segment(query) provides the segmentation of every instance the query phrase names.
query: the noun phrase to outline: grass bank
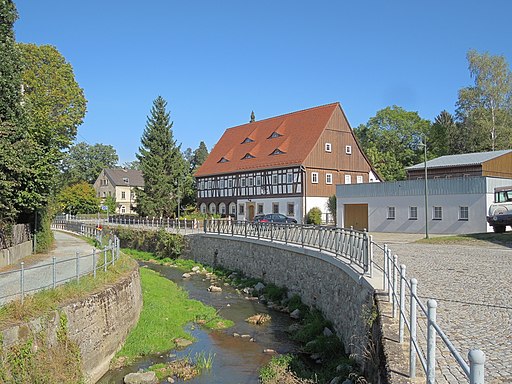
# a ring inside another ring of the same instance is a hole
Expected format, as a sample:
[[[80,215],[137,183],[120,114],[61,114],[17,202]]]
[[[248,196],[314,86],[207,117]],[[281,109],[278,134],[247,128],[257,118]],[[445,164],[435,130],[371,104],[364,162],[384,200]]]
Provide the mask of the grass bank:
[[[123,347],[116,356],[119,360],[128,362],[140,356],[168,351],[176,347],[175,339],[180,338],[192,340],[191,336],[185,332],[184,327],[187,323],[195,322],[211,329],[219,329],[228,328],[234,324],[230,321],[219,317],[214,308],[207,306],[196,300],[189,299],[188,294],[174,283],[148,268],[141,268],[140,271],[143,294],[143,307],[138,324],[129,335]]]

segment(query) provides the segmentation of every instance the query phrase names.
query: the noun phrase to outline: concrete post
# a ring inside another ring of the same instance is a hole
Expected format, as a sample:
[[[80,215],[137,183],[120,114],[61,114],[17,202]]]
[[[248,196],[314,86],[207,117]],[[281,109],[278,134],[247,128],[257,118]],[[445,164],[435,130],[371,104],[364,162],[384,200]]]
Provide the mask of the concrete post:
[[[477,349],[469,350],[468,357],[470,364],[470,384],[484,384],[484,371],[485,355],[482,351]]]
[[[108,271],[107,270],[107,246],[105,246],[104,249],[104,272]]]
[[[430,298],[427,302],[428,310],[427,317],[428,315],[427,340],[427,384],[435,384],[435,364],[436,358],[435,354],[436,344],[436,331],[433,326],[436,322],[436,314],[437,302]]]
[[[387,277],[388,272],[387,271],[387,265],[388,245],[386,244],[384,244],[384,248],[383,275],[383,291],[386,291],[388,286]]]
[[[96,278],[96,251],[95,247],[92,251],[92,259],[93,277]]]

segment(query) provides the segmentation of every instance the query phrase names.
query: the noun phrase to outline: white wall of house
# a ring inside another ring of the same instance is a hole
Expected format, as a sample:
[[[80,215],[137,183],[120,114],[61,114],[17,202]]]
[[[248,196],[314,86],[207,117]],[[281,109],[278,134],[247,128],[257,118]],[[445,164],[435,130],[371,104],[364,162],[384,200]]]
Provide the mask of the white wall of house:
[[[260,214],[258,211],[258,205],[263,204],[263,214],[273,213],[273,204],[279,204],[279,213],[283,214],[289,217],[295,218],[298,222],[302,222],[302,199],[299,197],[290,197],[288,198],[265,198],[237,199],[237,220],[249,220],[249,215],[248,206],[253,203],[255,207],[255,215]],[[289,214],[288,209],[288,204],[294,204],[294,214]],[[239,206],[240,204],[244,205],[244,210],[243,215],[240,211]]]
[[[337,220],[339,226],[344,227],[344,207],[348,204],[368,204],[368,231],[376,232],[425,233],[425,203],[424,180],[408,180],[406,181],[355,185],[351,186],[337,185]],[[478,233],[492,231],[492,227],[487,224],[486,217],[489,205],[493,202],[493,188],[512,184],[512,180],[482,177],[471,177],[458,179],[428,179],[428,203],[427,216],[429,233],[444,234],[467,233]],[[417,216],[415,220],[411,215],[411,207],[416,207]],[[441,213],[441,218],[434,218],[434,210]],[[394,207],[394,218],[390,217],[392,212]],[[467,208],[467,220],[464,214]]]

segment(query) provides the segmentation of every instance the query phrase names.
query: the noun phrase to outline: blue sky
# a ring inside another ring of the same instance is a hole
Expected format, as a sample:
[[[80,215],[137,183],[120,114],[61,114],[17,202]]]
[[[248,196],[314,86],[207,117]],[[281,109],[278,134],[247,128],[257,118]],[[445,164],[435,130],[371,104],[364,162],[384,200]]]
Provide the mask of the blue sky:
[[[153,100],[160,94],[167,100],[175,138],[183,147],[197,148],[201,139],[211,148],[227,128],[248,122],[253,109],[258,120],[337,101],[341,103],[353,128],[365,122],[383,108],[395,104],[431,120],[444,109],[454,112],[458,89],[472,84],[467,67],[466,53],[470,49],[504,56],[512,64],[512,47],[510,28],[512,1],[508,0],[355,1],[247,1],[101,0],[74,1],[64,0],[14,0],[20,15],[15,27],[17,41],[54,45],[73,66],[76,78],[88,100],[88,111],[84,122],[79,128],[77,141],[110,144],[117,150],[121,163],[134,160]]]

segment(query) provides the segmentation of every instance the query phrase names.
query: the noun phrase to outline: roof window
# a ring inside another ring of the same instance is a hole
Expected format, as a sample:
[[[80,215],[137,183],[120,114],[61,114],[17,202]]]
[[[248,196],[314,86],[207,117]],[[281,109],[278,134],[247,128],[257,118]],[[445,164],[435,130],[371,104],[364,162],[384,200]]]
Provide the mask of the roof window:
[[[220,163],[225,163],[230,161],[224,157],[223,157],[217,162]]]
[[[273,138],[277,138],[282,136],[282,135],[274,131],[269,137],[269,139]]]
[[[242,144],[246,143],[250,143],[255,141],[248,137],[246,138],[245,138],[243,142],[242,143]]]
[[[249,153],[246,153],[244,157],[241,159],[251,159],[256,157]]]
[[[277,155],[284,154],[286,153],[282,151],[278,148],[277,148],[269,155]]]

